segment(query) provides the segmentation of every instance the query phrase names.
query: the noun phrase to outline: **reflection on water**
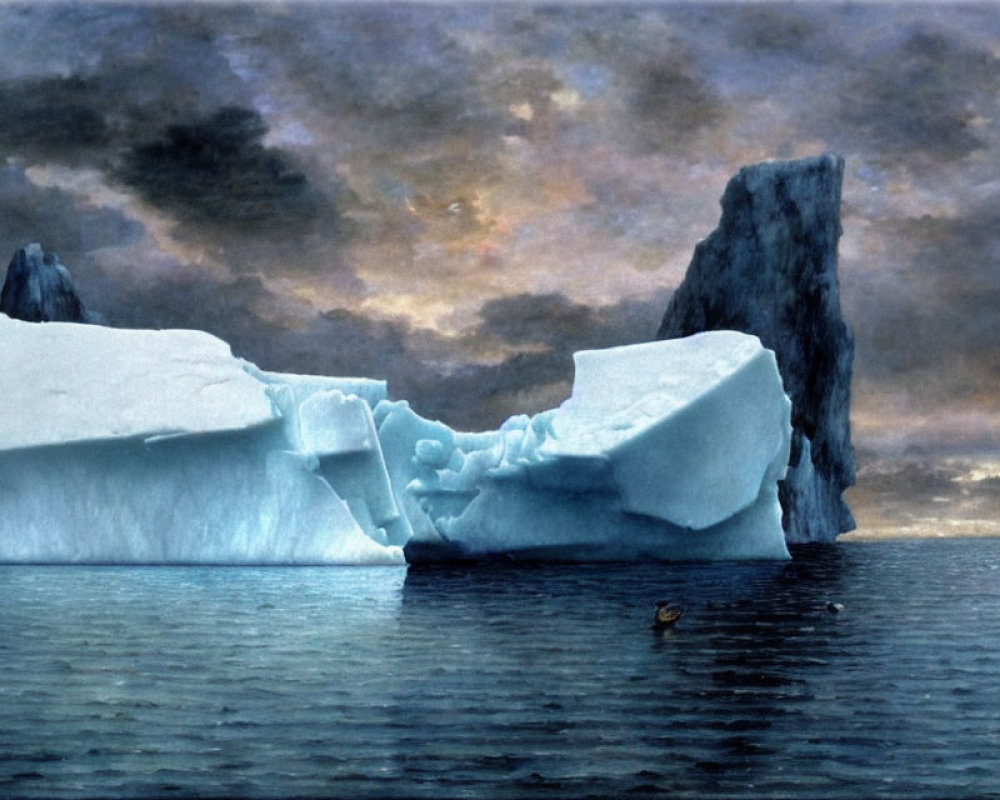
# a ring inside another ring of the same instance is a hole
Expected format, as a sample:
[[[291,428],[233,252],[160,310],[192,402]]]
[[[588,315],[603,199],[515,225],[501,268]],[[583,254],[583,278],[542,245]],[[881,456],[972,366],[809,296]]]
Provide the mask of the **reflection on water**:
[[[521,797],[999,797],[995,776],[1000,765],[1000,636],[1000,539],[861,543],[797,549],[791,563],[554,566],[412,569],[123,569],[3,567],[0,572],[0,797],[180,796]],[[685,613],[671,631],[652,630],[654,601],[680,602]]]

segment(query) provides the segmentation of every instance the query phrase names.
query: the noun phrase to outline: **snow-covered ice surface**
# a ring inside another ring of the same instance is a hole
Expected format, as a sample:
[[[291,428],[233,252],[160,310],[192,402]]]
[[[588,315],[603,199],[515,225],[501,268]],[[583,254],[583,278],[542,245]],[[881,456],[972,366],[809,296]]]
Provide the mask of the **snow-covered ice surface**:
[[[101,326],[66,323],[28,323],[0,316],[0,373],[5,377],[0,397],[0,448],[7,450],[82,442],[239,430],[265,424],[277,418],[264,386],[245,372],[226,343],[201,331],[120,330]]]
[[[420,417],[404,401],[389,401],[384,381],[268,373],[232,356],[227,344],[204,332],[123,330],[65,323],[25,324],[0,315],[0,363],[6,382],[0,405],[0,562],[95,563],[402,563],[404,552],[413,561],[501,556],[579,561],[617,559],[786,558],[776,490],[789,456],[789,407],[772,354],[753,336],[725,332],[577,354],[573,394],[559,409],[509,419],[497,432],[463,433]]]

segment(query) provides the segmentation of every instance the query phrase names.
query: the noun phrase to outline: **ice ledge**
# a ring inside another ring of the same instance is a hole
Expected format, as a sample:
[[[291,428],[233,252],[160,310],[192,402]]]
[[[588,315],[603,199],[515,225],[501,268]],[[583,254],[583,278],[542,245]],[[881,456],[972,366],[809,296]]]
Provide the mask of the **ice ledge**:
[[[4,375],[4,390],[0,395],[0,451],[95,441],[140,439],[241,430],[271,423],[278,417],[264,385],[246,372],[242,362],[232,356],[229,344],[205,332],[190,330],[127,330],[60,322],[36,323],[14,320],[0,313],[0,375]]]

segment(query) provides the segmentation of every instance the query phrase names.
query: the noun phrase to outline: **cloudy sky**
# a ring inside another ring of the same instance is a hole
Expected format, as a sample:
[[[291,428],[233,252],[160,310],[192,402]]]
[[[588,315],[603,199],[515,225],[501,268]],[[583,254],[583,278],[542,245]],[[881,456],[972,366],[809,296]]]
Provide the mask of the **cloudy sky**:
[[[0,255],[37,240],[69,266],[87,305],[117,326],[198,326],[228,339],[238,353],[272,369],[387,377],[393,396],[410,398],[418,411],[464,427],[491,426],[510,413],[552,407],[568,393],[573,349],[650,340],[699,240],[715,227],[725,181],[744,163],[837,152],[846,158],[840,281],[845,313],[857,336],[854,436],[863,452],[889,454],[920,448],[957,452],[1000,445],[1000,126],[1000,9],[994,4],[553,4],[151,4],[0,4]]]

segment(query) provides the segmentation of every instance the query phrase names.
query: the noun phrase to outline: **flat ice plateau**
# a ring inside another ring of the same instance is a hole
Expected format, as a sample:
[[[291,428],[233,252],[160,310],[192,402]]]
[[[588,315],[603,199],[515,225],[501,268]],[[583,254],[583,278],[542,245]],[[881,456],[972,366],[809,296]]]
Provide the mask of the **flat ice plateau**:
[[[371,564],[500,557],[558,560],[788,558],[776,486],[787,468],[790,443],[790,408],[773,355],[753,336],[727,331],[576,354],[573,393],[558,409],[510,418],[497,432],[463,433],[417,415],[405,401],[390,401],[383,381],[270,373],[232,356],[228,344],[204,332],[128,330],[68,323],[26,323],[0,315],[0,369],[5,377],[0,405],[0,562],[65,563]]]

